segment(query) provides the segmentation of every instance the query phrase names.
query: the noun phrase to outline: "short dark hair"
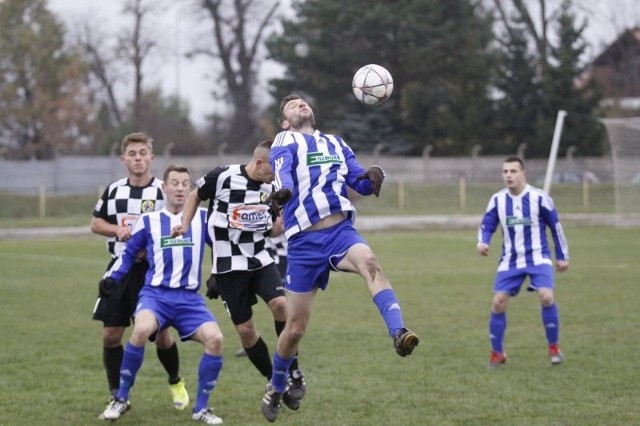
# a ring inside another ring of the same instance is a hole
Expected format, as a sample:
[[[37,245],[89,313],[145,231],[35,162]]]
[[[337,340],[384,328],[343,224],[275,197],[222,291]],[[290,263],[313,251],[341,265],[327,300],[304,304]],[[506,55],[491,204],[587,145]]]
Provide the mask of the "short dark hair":
[[[163,180],[166,181],[168,180],[168,177],[171,172],[186,173],[190,175],[190,171],[189,170],[186,166],[178,165],[169,165],[165,170],[163,176]]]
[[[272,143],[273,145],[273,140],[269,139],[261,142],[257,145],[257,148],[262,148],[271,149]]]
[[[507,157],[504,161],[504,163],[507,163],[516,162],[520,164],[522,169],[524,170],[525,168],[524,160],[520,157],[515,155],[514,155]]]
[[[279,106],[278,124],[281,126],[283,121],[285,120],[284,115],[284,108],[287,103],[293,100],[299,99],[303,99],[300,95],[293,93],[283,98]]]

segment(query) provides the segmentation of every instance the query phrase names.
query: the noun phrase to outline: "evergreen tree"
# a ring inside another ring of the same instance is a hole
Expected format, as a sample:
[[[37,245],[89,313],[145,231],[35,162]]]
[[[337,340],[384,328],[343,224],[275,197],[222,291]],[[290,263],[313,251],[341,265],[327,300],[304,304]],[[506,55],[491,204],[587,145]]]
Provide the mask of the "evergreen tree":
[[[550,63],[544,81],[546,117],[548,117],[540,133],[545,140],[551,141],[555,124],[554,118],[559,110],[565,110],[567,114],[564,124],[561,142],[561,153],[571,146],[575,146],[577,152],[581,155],[603,155],[603,130],[594,113],[597,109],[601,96],[593,80],[583,86],[578,86],[579,77],[585,72],[584,59],[588,46],[584,38],[584,33],[587,23],[578,24],[576,16],[572,9],[572,4],[571,0],[565,0],[562,4],[558,18],[555,25],[558,44],[551,49]]]
[[[293,2],[295,19],[283,20],[281,33],[272,36],[267,43],[270,57],[286,66],[284,78],[271,80],[271,92],[277,101],[288,93],[299,92],[311,101],[321,130],[338,132],[346,137],[352,147],[369,151],[381,143],[391,152],[419,154],[426,145],[434,146],[433,155],[470,153],[471,148],[482,140],[486,122],[491,118],[487,93],[490,71],[490,62],[487,47],[491,39],[490,23],[477,2],[466,0],[437,1],[433,0],[408,0],[391,2],[380,0],[308,0]],[[369,63],[381,64],[392,73],[394,80],[394,93],[388,101],[377,107],[364,106],[357,101],[351,91],[351,79],[358,68]]]
[[[496,75],[495,86],[499,93],[495,103],[496,111],[496,131],[499,136],[494,143],[489,145],[482,150],[486,154],[511,154],[516,153],[519,145],[524,143],[528,146],[535,146],[538,142],[536,123],[541,112],[541,102],[540,79],[536,74],[536,57],[530,51],[524,30],[513,27],[510,37],[501,50],[496,53]]]

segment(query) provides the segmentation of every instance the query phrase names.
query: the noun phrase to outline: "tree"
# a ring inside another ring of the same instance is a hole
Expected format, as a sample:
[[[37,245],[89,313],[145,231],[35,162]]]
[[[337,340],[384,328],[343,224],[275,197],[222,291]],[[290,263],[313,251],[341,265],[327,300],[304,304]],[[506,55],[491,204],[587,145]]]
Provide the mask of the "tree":
[[[545,81],[546,116],[553,116],[559,110],[564,110],[568,112],[563,129],[562,139],[564,150],[573,145],[581,155],[603,155],[603,129],[594,115],[601,98],[599,90],[593,79],[580,87],[576,83],[578,79],[586,70],[584,59],[588,46],[583,36],[584,31],[587,25],[586,20],[579,24],[575,14],[572,10],[572,0],[564,0],[561,6],[559,15],[554,24],[558,44],[551,49],[550,56],[550,64]],[[552,139],[551,122],[540,131],[546,141]]]
[[[174,96],[165,96],[159,88],[146,88],[146,77],[149,73],[148,63],[154,58],[155,51],[162,51],[161,38],[154,33],[151,24],[160,10],[159,3],[140,0],[127,0],[122,11],[122,16],[132,19],[122,28],[118,28],[114,31],[101,27],[102,22],[92,22],[90,17],[76,27],[81,29],[76,35],[77,43],[84,53],[92,78],[91,84],[97,85],[100,94],[96,98],[96,106],[94,152],[109,153],[124,135],[133,131],[147,131],[156,141],[156,149],[161,150],[173,143],[173,152],[180,153],[206,152],[207,150],[189,118],[189,106],[187,102]],[[133,79],[127,79],[126,75],[132,75]]]
[[[232,150],[248,152],[254,147],[257,138],[264,138],[259,129],[255,96],[256,75],[259,58],[258,54],[265,31],[269,26],[276,11],[279,6],[278,2],[265,2],[253,0],[234,1],[216,0],[201,0],[202,7],[209,16],[212,24],[211,33],[213,40],[213,47],[203,47],[192,50],[191,54],[205,54],[219,61],[222,67],[221,77],[226,89],[219,100],[225,100],[229,102],[232,109],[225,134],[222,138]],[[252,20],[256,15],[260,18]]]
[[[536,124],[541,113],[542,95],[540,84],[540,77],[536,74],[537,58],[529,49],[528,42],[524,29],[514,27],[510,29],[510,37],[496,53],[495,82],[495,87],[501,95],[495,101],[496,113],[496,131],[499,136],[494,143],[487,146],[482,151],[486,154],[500,154],[515,153],[521,144],[534,147],[538,141]]]
[[[502,96],[498,103],[501,114],[503,143],[498,144],[513,150],[514,143],[527,143],[527,155],[534,157],[545,157],[549,153],[558,110],[568,111],[562,136],[561,153],[573,144],[584,155],[594,155],[602,152],[601,131],[595,119],[599,95],[596,87],[592,84],[579,88],[577,82],[584,71],[587,44],[583,36],[587,21],[578,24],[571,0],[565,0],[559,8],[550,11],[546,0],[531,2],[516,0],[509,2],[494,0],[494,5],[502,31],[498,30],[497,37],[500,43],[500,70],[496,82],[496,87]],[[533,2],[539,12],[535,20],[531,12]],[[523,62],[530,65],[520,66]]]
[[[398,2],[359,0],[344,2],[337,0],[308,0],[293,2],[295,18],[282,20],[282,31],[268,39],[267,46],[271,58],[283,64],[286,69],[284,77],[271,81],[271,92],[277,100],[291,92],[300,92],[309,98],[324,129],[338,129],[355,149],[372,149],[382,143],[389,152],[419,154],[425,146],[432,145],[436,155],[470,152],[473,146],[481,142],[483,125],[491,116],[486,90],[490,81],[488,46],[491,36],[491,25],[478,4],[465,0],[443,2],[434,0],[409,0]],[[360,105],[351,93],[351,78],[356,70],[367,63],[376,63],[389,69],[394,78],[394,93],[386,103],[374,108]]]
[[[144,63],[151,51],[156,45],[154,37],[144,31],[144,23],[148,18],[152,18],[157,6],[150,2],[143,4],[143,0],[127,0],[123,12],[126,15],[131,15],[133,19],[133,26],[131,29],[123,30],[119,38],[119,53],[133,66],[134,76],[133,121],[133,129],[139,128],[142,111],[143,73],[143,67]]]
[[[87,118],[91,116],[91,94],[84,84],[86,71],[78,55],[64,47],[64,29],[46,7],[45,0],[6,0],[0,3],[0,118],[0,143],[7,156],[22,158],[51,158],[57,151],[70,149],[86,140],[88,125]]]
[[[172,153],[180,155],[212,153],[212,149],[207,147],[203,140],[199,138],[189,118],[189,106],[175,96],[164,96],[160,88],[155,88],[143,92],[136,106],[134,101],[130,103],[129,108],[132,112],[137,106],[140,110],[140,114],[137,118],[138,122],[136,129],[146,132],[154,138],[154,151],[159,153],[166,149],[170,149]],[[129,128],[131,123],[123,123],[125,128]],[[134,114],[130,114],[130,119],[134,119]]]

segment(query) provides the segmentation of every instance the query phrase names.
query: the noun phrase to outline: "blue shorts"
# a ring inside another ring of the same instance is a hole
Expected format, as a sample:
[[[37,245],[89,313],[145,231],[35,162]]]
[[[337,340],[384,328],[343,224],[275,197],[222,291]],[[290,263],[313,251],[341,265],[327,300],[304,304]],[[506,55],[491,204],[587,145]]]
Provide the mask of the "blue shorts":
[[[546,264],[536,266],[532,266],[518,269],[513,269],[506,271],[501,271],[496,274],[494,285],[494,292],[508,293],[512,297],[516,296],[519,292],[527,276],[531,279],[527,291],[535,291],[541,288],[547,288],[554,289],[553,266]]]
[[[336,266],[344,257],[349,249],[354,245],[360,243],[367,244],[353,226],[350,220],[346,219],[341,222],[324,230],[298,232],[288,240],[287,269],[285,284],[286,290],[296,293],[308,293],[317,288],[324,290],[327,286],[331,270],[338,270]]]
[[[178,289],[169,289],[157,287],[151,287],[145,285],[142,289],[139,295],[138,304],[134,316],[141,310],[150,310],[155,316],[158,322],[160,331],[169,327],[173,327],[177,330],[182,341],[189,340],[201,325],[207,322],[218,322],[208,308],[202,296],[197,292],[192,290]],[[155,341],[155,334],[149,340]]]

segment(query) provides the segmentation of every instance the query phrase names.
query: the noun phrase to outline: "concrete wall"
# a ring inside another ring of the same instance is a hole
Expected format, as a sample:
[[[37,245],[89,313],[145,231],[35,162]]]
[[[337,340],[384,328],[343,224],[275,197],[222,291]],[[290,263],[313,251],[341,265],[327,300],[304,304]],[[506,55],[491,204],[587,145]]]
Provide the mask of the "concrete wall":
[[[25,193],[36,193],[41,187],[48,192],[61,193],[97,193],[111,182],[125,176],[124,168],[118,156],[104,157],[62,156],[52,161],[10,161],[0,159],[0,190]],[[470,182],[501,182],[501,166],[504,156],[452,157],[399,157],[360,155],[357,160],[365,167],[377,163],[387,171],[387,179],[392,182],[403,181],[409,183],[456,183],[463,176]],[[250,159],[249,155],[239,156],[235,155],[182,157],[158,155],[153,163],[152,174],[161,177],[165,166],[174,163],[188,166],[196,179],[215,167],[230,164],[246,163]],[[579,174],[588,171],[594,174],[603,182],[611,182],[613,174],[611,157],[600,157],[596,158],[564,158],[557,161],[555,171],[576,170]],[[530,183],[542,179],[546,173],[547,160],[526,160]]]

